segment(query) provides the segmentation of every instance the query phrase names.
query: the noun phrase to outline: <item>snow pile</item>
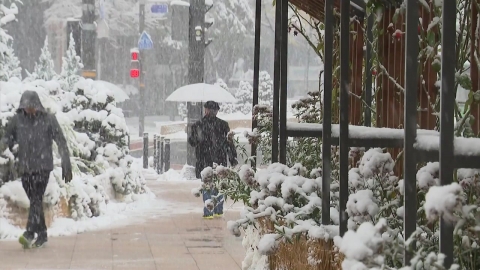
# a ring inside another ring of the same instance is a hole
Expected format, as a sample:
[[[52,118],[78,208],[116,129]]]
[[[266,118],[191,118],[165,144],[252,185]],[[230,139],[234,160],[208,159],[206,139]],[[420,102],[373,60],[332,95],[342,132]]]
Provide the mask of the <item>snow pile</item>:
[[[334,242],[339,249],[340,252],[345,255],[345,259],[342,264],[342,269],[348,270],[359,269],[371,269],[372,263],[381,266],[384,262],[384,257],[380,254],[385,243],[385,241],[382,235],[387,225],[385,220],[382,218],[376,226],[368,222],[363,223],[356,231],[349,230],[343,237],[335,237]],[[364,261],[370,262],[365,265]]]
[[[426,201],[424,205],[425,210],[427,219],[431,220],[435,220],[440,217],[444,217],[447,221],[453,222],[458,219],[453,215],[456,212],[461,210],[463,199],[462,197],[463,191],[462,187],[457,183],[453,183],[446,186],[435,186],[431,187],[426,195]]]
[[[179,181],[183,180],[183,179],[180,173],[173,169],[171,169],[166,172],[160,175],[160,177],[156,180],[159,181]]]

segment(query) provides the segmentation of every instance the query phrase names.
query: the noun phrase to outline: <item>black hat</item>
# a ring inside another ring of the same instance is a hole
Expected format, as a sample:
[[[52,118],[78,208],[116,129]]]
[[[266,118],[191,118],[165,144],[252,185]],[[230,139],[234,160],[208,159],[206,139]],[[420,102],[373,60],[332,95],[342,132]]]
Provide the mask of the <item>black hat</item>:
[[[218,110],[220,109],[220,107],[218,103],[214,101],[206,101],[208,102],[204,103],[204,107],[205,109]]]

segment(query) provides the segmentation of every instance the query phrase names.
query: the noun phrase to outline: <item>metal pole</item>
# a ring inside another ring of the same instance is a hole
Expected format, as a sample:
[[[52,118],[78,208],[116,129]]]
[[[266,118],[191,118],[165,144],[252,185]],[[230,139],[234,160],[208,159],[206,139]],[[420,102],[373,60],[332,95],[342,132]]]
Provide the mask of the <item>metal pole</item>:
[[[406,92],[404,98],[405,107],[404,112],[405,129],[404,146],[404,169],[405,189],[404,210],[405,208],[404,223],[405,239],[408,239],[416,230],[417,214],[416,169],[416,157],[414,145],[416,141],[417,131],[417,104],[418,76],[417,72],[418,68],[418,56],[419,52],[418,37],[418,27],[419,9],[417,0],[407,0],[406,31],[406,44],[405,53],[406,57],[405,68],[405,86]],[[405,249],[404,265],[408,265],[413,255]]]
[[[204,33],[205,25],[205,10],[206,12],[205,0],[191,0],[189,11],[190,15],[189,28],[189,62],[188,79],[190,84],[201,83],[204,81],[204,69],[205,47],[205,37]],[[190,129],[192,125],[202,117],[202,107],[201,103],[188,103],[187,106],[188,113],[187,120],[187,133],[190,134]],[[187,145],[187,164],[193,166],[196,164],[195,149],[188,144]],[[195,31],[197,27],[201,27],[202,33],[198,41]]]
[[[82,0],[82,47],[81,54],[82,62],[84,66],[82,74],[83,77],[88,78],[95,80],[97,75],[96,72],[96,61],[95,57],[96,43],[96,36],[95,15],[95,0]]]
[[[323,166],[322,197],[322,224],[326,225],[330,224],[330,195],[331,173],[331,145],[332,109],[333,70],[333,45],[334,37],[333,33],[335,20],[333,14],[333,0],[325,0],[325,37],[324,54],[325,60],[323,77],[324,75],[324,93],[323,122],[322,145],[322,162]],[[319,80],[321,83],[321,74]]]
[[[154,160],[154,165],[153,167],[155,171],[157,170],[158,166],[158,157],[157,140],[157,136],[158,135],[154,134],[153,145],[154,149],[152,150],[154,150],[153,154]]]
[[[164,165],[164,136],[160,137],[159,146],[160,151],[159,156],[160,154],[159,160],[160,158],[159,165],[158,170],[157,170],[159,174],[165,172],[163,171]]]
[[[148,162],[149,154],[148,156],[149,146],[149,142],[148,133],[144,133],[143,138],[143,165],[144,169],[148,169]]]
[[[170,154],[171,150],[170,139],[165,139],[165,159],[164,170],[166,173],[169,169],[170,171]]]
[[[140,60],[140,76],[138,80],[139,81],[140,101],[139,130],[139,135],[143,134],[144,130],[145,122],[145,94],[146,96],[145,90],[144,71],[143,69],[146,65],[143,63],[145,59],[143,50],[140,50],[139,56]],[[143,33],[145,26],[145,1],[140,1],[139,6],[139,37]]]
[[[366,76],[365,95],[365,104],[366,102],[365,111],[365,126],[371,126],[371,119],[372,113],[371,111],[372,101],[372,50],[373,34],[372,30],[374,22],[373,15],[369,15],[367,19],[367,34],[366,57],[366,65],[365,72]]]
[[[441,181],[441,185],[450,185],[453,181],[454,166],[452,161],[454,157],[454,123],[455,87],[456,48],[456,47],[456,0],[443,1],[442,15],[442,57],[441,82],[440,115],[440,147],[439,154],[440,170],[439,177]],[[453,251],[454,247],[453,238],[453,224],[447,221],[442,217],[440,224],[440,252],[446,255],[444,263],[445,267],[449,268],[453,262]]]
[[[276,10],[275,17],[275,45],[274,52],[275,50],[274,59],[274,80],[273,99],[273,103],[272,142],[272,150],[271,148],[272,156],[272,163],[278,162],[279,130],[279,110],[280,80],[280,76],[281,68],[280,70],[281,56],[281,17],[281,4],[277,1],[275,6]]]
[[[285,164],[287,163],[287,155],[286,151],[287,145],[287,111],[288,71],[288,0],[280,0],[281,8],[281,42],[280,73],[280,80],[281,78],[280,87],[281,88],[280,95],[280,163]]]
[[[255,37],[254,60],[254,70],[253,89],[253,93],[252,112],[256,105],[258,105],[259,93],[259,83],[260,61],[261,31],[261,14],[262,10],[261,0],[256,0],[255,27]],[[251,163],[252,168],[256,168],[257,162],[257,145],[254,143],[252,143],[251,148],[251,154],[252,158]],[[258,127],[258,123],[256,119],[252,117],[252,132]]]
[[[341,1],[341,30],[340,37],[341,41],[340,46],[340,122],[340,202],[340,236],[343,236],[347,230],[347,226],[348,216],[346,212],[346,205],[349,194],[348,188],[349,154],[349,148],[348,144],[349,136],[349,105],[350,83],[349,75],[350,71],[349,62],[349,58],[350,14],[350,1]]]

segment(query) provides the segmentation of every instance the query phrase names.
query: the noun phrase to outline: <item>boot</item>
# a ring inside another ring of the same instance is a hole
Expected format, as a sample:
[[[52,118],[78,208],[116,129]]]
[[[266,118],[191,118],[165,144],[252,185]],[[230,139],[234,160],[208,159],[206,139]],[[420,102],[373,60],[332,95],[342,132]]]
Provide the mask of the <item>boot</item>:
[[[39,248],[44,246],[48,241],[47,233],[45,232],[41,232],[43,233],[39,233],[37,239],[33,245],[34,248]]]
[[[34,233],[26,231],[19,237],[19,242],[25,250],[31,248],[32,244],[32,242],[34,239]]]

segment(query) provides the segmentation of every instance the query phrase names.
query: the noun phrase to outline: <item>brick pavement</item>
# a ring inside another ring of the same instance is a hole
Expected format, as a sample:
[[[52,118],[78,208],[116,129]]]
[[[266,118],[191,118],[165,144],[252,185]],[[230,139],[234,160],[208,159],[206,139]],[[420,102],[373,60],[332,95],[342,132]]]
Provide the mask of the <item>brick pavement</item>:
[[[234,238],[226,229],[227,220],[238,218],[238,211],[228,210],[224,218],[212,220],[202,220],[201,215],[201,201],[190,194],[190,190],[199,184],[184,182],[153,182],[149,181],[149,185],[156,194],[164,200],[181,203],[182,207],[190,204],[194,212],[190,214],[166,214],[150,216],[143,221],[115,228],[99,231],[85,233],[67,237],[51,237],[46,247],[34,250],[22,250],[16,241],[0,241],[0,269],[119,269],[204,270],[234,270],[241,269],[241,265],[245,252],[241,244],[243,238]]]

